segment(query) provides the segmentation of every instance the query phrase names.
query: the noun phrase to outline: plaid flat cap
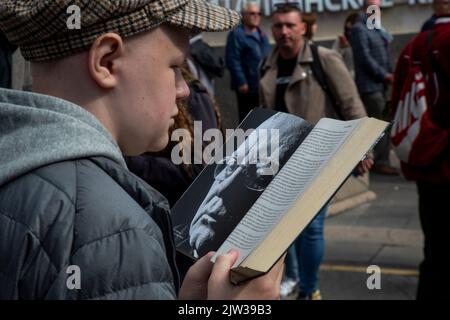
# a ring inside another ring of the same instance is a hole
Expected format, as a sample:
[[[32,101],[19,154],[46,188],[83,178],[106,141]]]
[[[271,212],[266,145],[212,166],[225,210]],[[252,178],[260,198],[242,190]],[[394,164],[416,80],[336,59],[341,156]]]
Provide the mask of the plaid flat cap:
[[[73,54],[88,50],[97,37],[108,32],[115,32],[123,37],[127,37],[150,30],[164,23],[170,24],[197,32],[206,31],[224,31],[232,28],[240,23],[240,16],[237,12],[200,0],[69,0],[0,0],[0,28],[12,43],[20,46],[25,59],[36,62],[59,59]]]

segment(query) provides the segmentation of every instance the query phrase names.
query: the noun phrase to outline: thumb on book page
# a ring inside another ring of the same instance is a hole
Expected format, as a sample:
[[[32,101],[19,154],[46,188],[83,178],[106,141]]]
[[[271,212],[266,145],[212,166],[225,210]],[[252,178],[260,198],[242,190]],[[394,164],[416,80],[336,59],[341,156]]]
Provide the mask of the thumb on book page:
[[[237,259],[239,255],[239,252],[235,250],[230,250],[227,254],[221,255],[217,258],[215,263],[211,274],[211,278],[215,281],[221,282],[225,280],[230,281],[228,280],[229,278],[230,270]]]

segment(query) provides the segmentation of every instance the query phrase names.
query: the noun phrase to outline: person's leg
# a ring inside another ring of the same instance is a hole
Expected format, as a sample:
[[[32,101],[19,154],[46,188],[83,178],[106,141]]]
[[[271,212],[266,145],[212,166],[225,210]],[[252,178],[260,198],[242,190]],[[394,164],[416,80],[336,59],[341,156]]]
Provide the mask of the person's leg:
[[[285,277],[289,279],[293,280],[297,282],[299,281],[299,268],[297,259],[296,246],[296,240],[288,249],[285,261]]]
[[[260,106],[259,94],[258,91],[254,91],[256,92],[250,92],[248,93],[249,101],[249,111]]]
[[[448,233],[450,222],[450,212],[447,198],[450,194],[450,183],[442,184],[435,184],[420,182],[417,183],[419,198],[419,210],[420,220],[424,236],[424,259],[420,266],[420,273],[417,294],[417,299],[450,299],[450,292],[448,289],[450,286],[450,277],[447,275],[449,262],[448,253]]]
[[[238,119],[239,123],[240,123],[244,113],[245,113],[245,108],[247,104],[245,94],[242,94],[238,92],[236,92],[237,101],[238,105]]]
[[[283,280],[281,284],[280,293],[281,297],[284,298],[289,296],[295,292],[298,286],[299,279],[299,275],[296,250],[295,249],[295,241],[290,247],[287,252],[285,260],[285,268]]]
[[[374,149],[374,170],[380,169],[380,173],[397,174],[397,170],[393,170],[389,171],[390,165],[389,155],[390,153],[390,139],[389,134],[386,134],[379,142]],[[362,100],[365,106],[367,112],[369,116],[379,119],[383,119],[383,111],[386,104],[386,100],[383,92],[373,92],[375,93],[366,94],[362,95]],[[383,168],[385,172],[383,172]]]
[[[243,122],[242,121],[252,109],[259,106],[259,97],[258,92],[251,92],[244,94],[237,92],[238,107],[239,117],[239,122]]]
[[[324,252],[324,222],[328,206],[325,206],[302,233],[296,243],[299,267],[300,282],[299,289],[301,294],[308,296],[318,289],[318,280],[320,264],[321,264]]]

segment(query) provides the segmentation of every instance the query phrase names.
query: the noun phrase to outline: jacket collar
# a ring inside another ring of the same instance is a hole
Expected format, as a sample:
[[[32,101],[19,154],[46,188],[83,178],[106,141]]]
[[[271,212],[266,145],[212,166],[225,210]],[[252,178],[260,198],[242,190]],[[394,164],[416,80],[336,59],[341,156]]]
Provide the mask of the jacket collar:
[[[294,70],[290,85],[298,81],[305,79],[307,75],[306,75],[305,71],[301,65],[307,64],[311,64],[313,61],[312,53],[310,47],[310,41],[305,39],[304,47],[300,51],[297,58],[297,66]],[[262,69],[263,74],[268,70],[278,70],[278,66],[277,63],[279,55],[279,49],[275,48],[269,56]]]
[[[450,23],[450,15],[444,15],[442,16],[436,17],[435,25],[440,24],[446,24]]]
[[[297,57],[297,61],[299,64],[310,63],[313,61],[312,54],[310,47],[310,41],[305,39],[304,45],[302,49],[300,51]],[[272,52],[267,59],[266,63],[264,64],[264,68],[276,68],[279,55],[279,50],[277,46]]]
[[[246,30],[244,25],[242,24],[240,24],[237,28],[243,34],[247,36],[253,36],[253,33],[249,32]],[[265,35],[263,31],[262,31],[258,26],[256,31],[262,36]]]
[[[368,19],[368,15],[364,12],[359,12],[358,14],[359,20],[358,18],[359,22],[360,22],[364,24],[366,24],[366,23]]]

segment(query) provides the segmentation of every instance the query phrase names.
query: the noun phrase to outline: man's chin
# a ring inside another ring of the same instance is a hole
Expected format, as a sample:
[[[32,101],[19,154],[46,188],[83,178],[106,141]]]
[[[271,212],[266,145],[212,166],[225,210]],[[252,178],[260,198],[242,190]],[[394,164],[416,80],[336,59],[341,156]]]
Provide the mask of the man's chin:
[[[169,135],[167,134],[162,138],[160,140],[156,142],[151,144],[151,146],[147,149],[150,149],[146,152],[149,152],[154,153],[163,151],[168,145],[169,143]]]
[[[284,41],[281,41],[280,47],[282,47],[284,49],[290,49],[294,46],[293,45],[292,41],[288,40]]]

